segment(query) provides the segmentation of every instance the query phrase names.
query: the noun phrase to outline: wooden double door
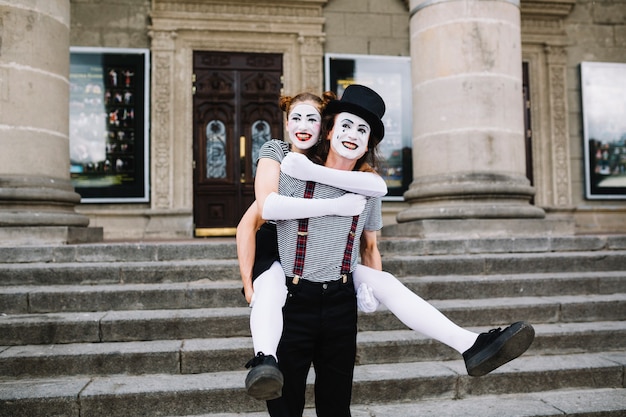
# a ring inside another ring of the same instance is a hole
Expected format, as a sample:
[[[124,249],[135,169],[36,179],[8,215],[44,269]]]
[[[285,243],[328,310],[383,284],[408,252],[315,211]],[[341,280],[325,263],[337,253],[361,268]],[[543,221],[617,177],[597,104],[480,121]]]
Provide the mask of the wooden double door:
[[[236,226],[245,211],[254,200],[254,179],[259,149],[265,141],[283,136],[283,117],[278,105],[282,84],[282,54],[236,53],[195,51],[193,57],[193,143],[194,169],[193,200],[195,237],[234,235]]]

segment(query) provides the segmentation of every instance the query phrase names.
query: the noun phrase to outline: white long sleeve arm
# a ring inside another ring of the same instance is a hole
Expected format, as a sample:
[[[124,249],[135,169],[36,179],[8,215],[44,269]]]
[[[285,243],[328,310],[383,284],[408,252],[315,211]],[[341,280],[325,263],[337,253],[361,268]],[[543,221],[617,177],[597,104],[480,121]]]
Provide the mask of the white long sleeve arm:
[[[286,220],[317,217],[327,215],[350,216],[359,215],[363,210],[367,199],[361,195],[349,193],[337,198],[327,199],[308,199],[283,196],[273,192],[266,197],[263,207],[262,217],[267,220]]]
[[[281,171],[290,176],[305,181],[312,181],[328,185],[358,194],[375,197],[383,196],[387,194],[387,187],[383,178],[378,174],[367,172],[341,170],[329,168],[316,164],[311,161],[304,155],[295,152],[291,152],[285,156],[281,164]]]

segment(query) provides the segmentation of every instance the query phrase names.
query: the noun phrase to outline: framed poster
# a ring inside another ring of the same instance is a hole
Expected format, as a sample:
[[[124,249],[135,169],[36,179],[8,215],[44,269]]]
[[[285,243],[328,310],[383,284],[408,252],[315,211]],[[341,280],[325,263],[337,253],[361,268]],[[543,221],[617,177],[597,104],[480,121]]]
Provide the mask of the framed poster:
[[[124,203],[149,201],[149,120],[149,49],[138,49],[70,47],[70,176],[77,193],[81,194],[81,203]]]
[[[581,67],[582,114],[583,118],[584,139],[586,199],[626,199],[626,64],[616,63],[582,62]]]
[[[325,54],[325,89],[333,91],[340,97],[346,87],[351,84],[356,83],[368,86],[381,95],[386,105],[386,112],[382,119],[385,126],[385,137],[379,146],[381,158],[381,164],[379,172],[386,181],[388,188],[388,193],[384,200],[403,200],[402,196],[412,181],[412,129],[411,125],[412,113],[411,76],[410,57],[333,54]]]

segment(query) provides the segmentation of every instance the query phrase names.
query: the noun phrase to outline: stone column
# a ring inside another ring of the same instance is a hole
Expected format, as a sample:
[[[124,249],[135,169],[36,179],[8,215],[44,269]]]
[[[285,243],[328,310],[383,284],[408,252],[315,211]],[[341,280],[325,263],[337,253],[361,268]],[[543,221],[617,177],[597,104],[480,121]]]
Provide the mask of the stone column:
[[[388,234],[419,234],[425,236],[464,234],[483,236],[510,232],[513,228],[525,234],[532,228],[539,233],[546,227],[535,222],[533,227],[521,219],[543,219],[545,212],[529,203],[535,192],[525,174],[525,164],[520,17],[519,0],[410,0],[410,30],[413,96],[413,182],[404,196],[410,207],[397,215],[398,226],[387,230]],[[503,218],[519,220],[503,222]]]
[[[95,229],[85,232],[90,219],[75,212],[74,208],[80,201],[80,197],[73,189],[69,174],[69,26],[70,0],[0,0],[0,245],[54,243],[101,239],[102,231]]]

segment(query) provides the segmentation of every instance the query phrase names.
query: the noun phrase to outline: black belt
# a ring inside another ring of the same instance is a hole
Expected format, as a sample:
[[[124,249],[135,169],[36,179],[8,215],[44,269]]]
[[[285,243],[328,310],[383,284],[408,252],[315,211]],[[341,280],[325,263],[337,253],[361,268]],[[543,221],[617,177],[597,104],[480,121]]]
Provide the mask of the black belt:
[[[319,282],[314,281],[310,281],[297,276],[293,277],[286,277],[286,281],[287,285],[303,286],[312,287],[316,287],[324,289],[332,288],[338,286],[351,283],[353,282],[352,277],[352,273],[348,273],[346,274],[342,274],[340,278],[336,280]]]

